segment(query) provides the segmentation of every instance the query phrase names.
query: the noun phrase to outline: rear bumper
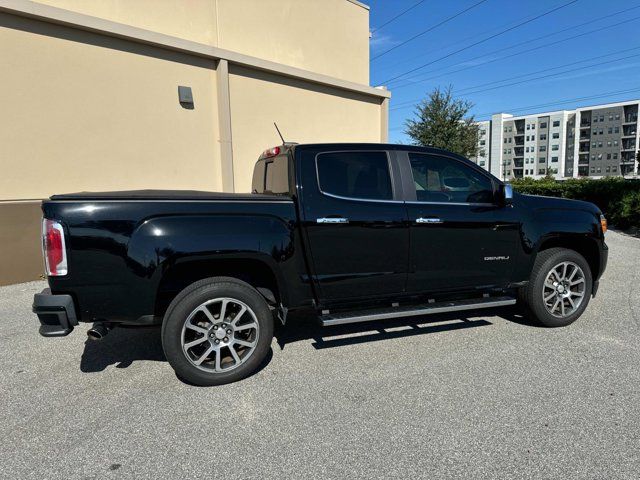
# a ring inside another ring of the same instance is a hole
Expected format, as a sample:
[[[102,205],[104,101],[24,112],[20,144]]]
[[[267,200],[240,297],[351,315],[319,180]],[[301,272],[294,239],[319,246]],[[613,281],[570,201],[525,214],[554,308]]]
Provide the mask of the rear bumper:
[[[41,335],[46,337],[65,336],[72,332],[74,327],[78,325],[78,322],[72,297],[69,295],[52,295],[50,289],[46,289],[39,293],[34,295],[32,310],[37,315],[41,325],[38,331]]]

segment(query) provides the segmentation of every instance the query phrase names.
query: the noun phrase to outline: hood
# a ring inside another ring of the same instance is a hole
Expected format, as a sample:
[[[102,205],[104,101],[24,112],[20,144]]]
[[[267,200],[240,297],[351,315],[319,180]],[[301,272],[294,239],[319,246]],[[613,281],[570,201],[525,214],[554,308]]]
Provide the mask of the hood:
[[[549,209],[572,210],[576,210],[585,211],[599,216],[602,212],[596,205],[590,202],[556,197],[540,196],[521,194],[516,194],[528,208],[535,209]]]

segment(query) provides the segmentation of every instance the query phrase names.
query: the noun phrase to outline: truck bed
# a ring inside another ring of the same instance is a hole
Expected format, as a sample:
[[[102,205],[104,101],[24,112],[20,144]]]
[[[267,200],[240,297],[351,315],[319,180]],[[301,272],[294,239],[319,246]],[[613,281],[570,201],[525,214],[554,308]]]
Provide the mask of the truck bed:
[[[289,200],[288,196],[265,194],[237,193],[211,192],[207,191],[185,190],[133,190],[129,191],[93,192],[82,192],[54,195],[49,198],[53,201],[72,201],[105,200],[123,201],[130,200],[167,200],[172,201],[176,200],[211,201],[285,201]]]

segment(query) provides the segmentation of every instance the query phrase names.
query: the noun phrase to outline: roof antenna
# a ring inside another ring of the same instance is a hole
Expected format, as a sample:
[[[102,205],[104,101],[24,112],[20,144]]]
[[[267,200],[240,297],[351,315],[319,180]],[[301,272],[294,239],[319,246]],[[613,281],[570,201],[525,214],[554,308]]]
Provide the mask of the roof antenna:
[[[275,121],[274,124],[274,125],[277,131],[277,132],[281,139],[283,145],[286,144],[286,143]]]

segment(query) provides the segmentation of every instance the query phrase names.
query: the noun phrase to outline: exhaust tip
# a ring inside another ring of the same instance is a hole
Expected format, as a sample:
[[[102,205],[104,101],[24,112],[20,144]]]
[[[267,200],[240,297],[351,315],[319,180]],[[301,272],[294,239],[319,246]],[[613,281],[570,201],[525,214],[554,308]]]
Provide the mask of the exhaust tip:
[[[89,340],[96,341],[100,340],[106,336],[110,332],[110,327],[104,324],[96,324],[86,332]]]

